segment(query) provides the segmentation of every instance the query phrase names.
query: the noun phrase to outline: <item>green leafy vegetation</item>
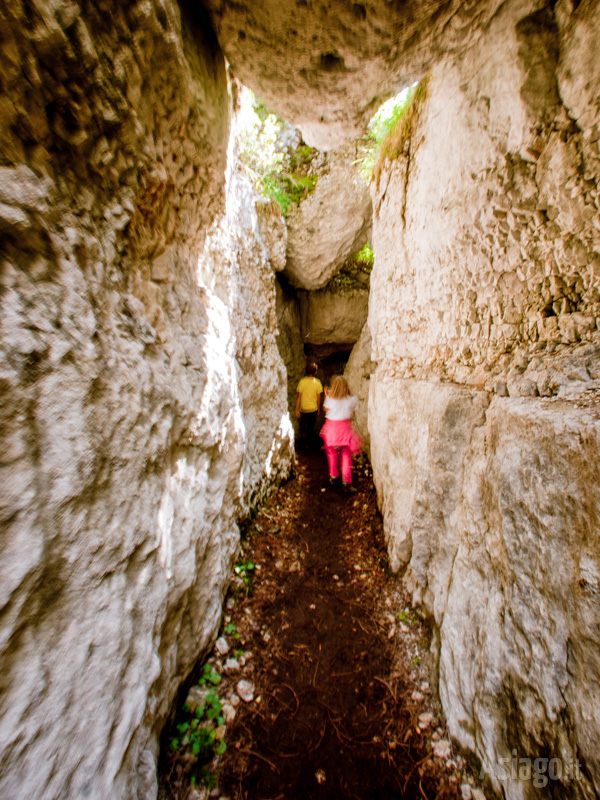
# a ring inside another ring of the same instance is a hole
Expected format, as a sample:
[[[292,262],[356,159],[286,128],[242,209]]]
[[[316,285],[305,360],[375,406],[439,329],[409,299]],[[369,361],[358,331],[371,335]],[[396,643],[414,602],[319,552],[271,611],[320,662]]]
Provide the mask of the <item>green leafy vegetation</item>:
[[[332,277],[327,286],[327,291],[338,292],[352,290],[368,289],[369,283],[369,279],[374,263],[374,253],[368,242],[359,252],[347,259],[340,271]]]
[[[378,184],[383,164],[398,157],[402,153],[405,144],[412,134],[419,110],[427,93],[428,77],[404,91],[382,105],[370,121],[366,135],[359,149],[360,154],[357,160],[361,165],[361,174],[366,181],[375,180]]]
[[[183,705],[175,720],[168,741],[169,750],[173,758],[186,765],[186,771],[192,787],[201,783],[212,789],[216,780],[210,769],[210,764],[215,757],[224,753],[227,747],[224,737],[224,718],[222,714],[222,704],[214,687],[221,681],[221,676],[211,665],[205,664],[198,685],[201,690],[198,705],[193,708],[187,702]]]
[[[285,133],[290,130],[288,125],[266,109],[263,104],[246,88],[242,95],[243,124],[238,135],[240,159],[258,191],[263,195],[277,202],[285,216],[293,204],[299,204],[301,200],[313,191],[319,176],[311,172],[311,163],[317,151],[303,143],[296,147],[287,146]]]
[[[398,612],[397,617],[398,621],[401,622],[416,626],[422,624],[418,616],[415,611],[407,608],[403,611]]]
[[[225,635],[232,636],[235,640],[239,640],[240,636],[234,623],[229,623],[224,627],[224,631]]]
[[[372,270],[374,263],[374,253],[369,243],[366,243],[362,249],[354,256],[350,259],[350,263],[363,270],[369,272]]]
[[[251,581],[253,573],[255,568],[255,564],[250,560],[246,560],[242,559],[235,565],[234,570],[236,574],[242,579],[245,584],[249,584]]]
[[[199,686],[204,687],[208,685],[208,684],[217,685],[221,682],[221,675],[209,665],[205,664],[203,668],[202,676],[199,681]]]

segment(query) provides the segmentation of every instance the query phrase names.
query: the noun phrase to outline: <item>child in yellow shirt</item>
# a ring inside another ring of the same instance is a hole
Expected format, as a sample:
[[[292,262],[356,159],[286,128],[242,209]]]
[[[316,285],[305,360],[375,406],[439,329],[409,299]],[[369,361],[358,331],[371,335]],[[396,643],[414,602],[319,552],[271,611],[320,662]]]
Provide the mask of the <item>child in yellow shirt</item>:
[[[318,449],[317,438],[315,434],[315,426],[317,417],[321,412],[321,407],[323,392],[323,387],[316,375],[318,366],[314,363],[309,363],[306,368],[306,376],[300,380],[297,389],[296,415],[300,422],[300,436],[301,442],[306,443],[309,448]]]

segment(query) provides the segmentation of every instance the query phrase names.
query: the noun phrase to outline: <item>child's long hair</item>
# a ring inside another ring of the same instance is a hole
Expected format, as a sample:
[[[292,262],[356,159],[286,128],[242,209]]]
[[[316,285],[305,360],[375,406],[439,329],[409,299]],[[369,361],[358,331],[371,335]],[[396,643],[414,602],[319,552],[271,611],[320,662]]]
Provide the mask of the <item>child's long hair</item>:
[[[337,399],[348,397],[351,393],[346,379],[342,375],[337,375],[332,378],[328,392],[328,396]]]

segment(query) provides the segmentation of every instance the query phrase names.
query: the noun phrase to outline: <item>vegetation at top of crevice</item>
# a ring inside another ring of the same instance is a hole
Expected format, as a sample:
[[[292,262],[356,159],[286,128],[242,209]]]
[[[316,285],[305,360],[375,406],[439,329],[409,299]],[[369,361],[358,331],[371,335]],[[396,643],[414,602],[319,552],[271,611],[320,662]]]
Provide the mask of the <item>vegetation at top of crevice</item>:
[[[412,135],[419,111],[426,96],[429,80],[428,76],[420,82],[405,90],[382,105],[370,121],[366,135],[359,146],[359,154],[357,161],[361,166],[361,176],[369,182],[375,180],[378,185],[384,162],[395,160],[403,151],[406,143]]]
[[[374,253],[368,242],[361,250],[348,258],[342,267],[329,281],[325,289],[335,293],[352,290],[368,290],[370,282],[370,274],[372,270],[374,262]]]
[[[240,113],[241,121],[238,133],[238,148],[240,160],[258,192],[278,203],[283,214],[287,215],[292,205],[299,205],[302,200],[314,191],[319,175],[316,169],[319,152],[302,141],[299,131],[286,123],[272,113],[248,90],[244,88],[241,93]]]

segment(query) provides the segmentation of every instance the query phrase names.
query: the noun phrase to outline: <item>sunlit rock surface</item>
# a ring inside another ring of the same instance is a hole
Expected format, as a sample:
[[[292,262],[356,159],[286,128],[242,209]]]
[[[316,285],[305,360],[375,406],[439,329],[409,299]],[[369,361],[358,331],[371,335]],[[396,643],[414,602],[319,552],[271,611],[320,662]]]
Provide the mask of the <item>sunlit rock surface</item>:
[[[439,654],[441,696],[452,736],[480,757],[496,789],[512,800],[530,797],[531,784],[499,780],[498,765],[516,749],[521,757],[580,758],[583,778],[554,784],[561,797],[596,797],[600,789],[600,764],[598,760],[600,641],[594,619],[600,561],[598,542],[598,456],[600,269],[598,110],[599,76],[591,54],[600,46],[596,4],[580,4],[575,11],[560,2],[555,11],[526,3],[506,3],[492,21],[485,36],[459,58],[434,68],[426,101],[403,155],[385,169],[373,193],[375,267],[372,274],[369,324],[373,339],[369,423],[373,463],[393,568],[406,567],[405,581],[435,622],[434,646]]]
[[[270,225],[271,235],[267,237],[263,226],[265,209],[241,167],[234,165],[228,176],[226,213],[217,219],[208,234],[205,250],[200,260],[200,278],[217,293],[230,317],[233,330],[237,385],[246,434],[242,476],[242,499],[241,510],[245,512],[258,502],[276,481],[288,476],[293,452],[293,433],[287,409],[287,375],[276,341],[277,326],[275,276],[270,254],[280,252],[282,217],[273,210],[268,211],[279,222]]]
[[[279,271],[285,269],[287,246],[288,230],[280,207],[276,201],[261,197],[257,197],[252,200],[256,207],[257,221],[259,232],[259,237],[266,251],[272,269]]]
[[[237,517],[266,485],[266,475],[284,472],[290,456],[280,364],[274,344],[274,289],[262,239],[230,268],[231,298],[222,299],[210,286],[210,273],[199,285],[197,264],[207,227],[223,206],[229,107],[224,62],[204,19],[181,18],[179,5],[169,0],[80,7],[75,3],[37,5],[29,9],[1,2],[0,227],[2,234],[2,285],[0,318],[2,419],[1,506],[0,796],[11,800],[87,798],[152,798],[156,792],[155,761],[158,733],[180,685],[221,623],[221,602],[238,542]],[[252,392],[245,379],[260,383],[263,397]]]
[[[372,343],[370,331],[366,322],[358,339],[351,352],[343,375],[347,379],[352,394],[356,396],[358,400],[357,408],[354,414],[354,422],[355,426],[363,438],[366,451],[370,451],[370,437],[368,427],[368,404],[370,385],[370,376],[374,367],[371,357],[371,349]]]
[[[315,190],[297,206],[292,206],[287,218],[288,240],[285,274],[292,284],[301,288],[311,290],[322,288],[342,266],[347,258],[355,254],[366,244],[371,229],[372,213],[371,198],[367,184],[360,176],[358,167],[353,162],[355,153],[348,151],[329,155],[327,161],[326,172],[318,179]]]
[[[207,0],[206,4],[222,47],[237,77],[282,117],[300,127],[307,143],[327,150],[362,134],[370,118],[384,100],[421,77],[446,52],[458,52],[487,24],[501,4],[499,0],[474,0],[470,2],[431,0],[410,0],[400,3],[377,0],[350,3],[343,0],[320,0],[283,4],[277,0],[255,3],[247,1]]]

